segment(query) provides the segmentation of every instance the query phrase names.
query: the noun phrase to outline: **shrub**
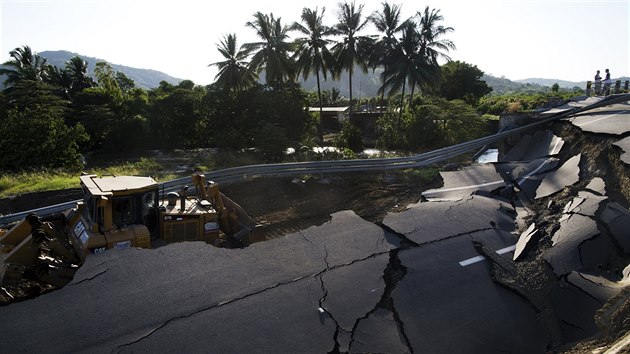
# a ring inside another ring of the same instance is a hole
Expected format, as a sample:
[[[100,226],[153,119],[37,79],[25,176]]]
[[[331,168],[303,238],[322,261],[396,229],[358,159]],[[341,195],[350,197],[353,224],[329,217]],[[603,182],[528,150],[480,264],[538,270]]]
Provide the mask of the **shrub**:
[[[357,127],[353,125],[348,121],[344,121],[340,134],[335,138],[335,144],[338,148],[342,148],[346,147],[356,153],[363,151],[364,147],[362,138],[362,134],[361,130]]]
[[[82,166],[78,144],[88,138],[81,124],[71,128],[66,125],[62,116],[54,111],[48,110],[44,105],[34,105],[33,109],[27,108],[21,111],[12,108],[8,113],[6,118],[0,121],[0,152],[0,168],[8,170],[29,170],[43,168],[57,168],[62,167],[71,170],[80,170]]]

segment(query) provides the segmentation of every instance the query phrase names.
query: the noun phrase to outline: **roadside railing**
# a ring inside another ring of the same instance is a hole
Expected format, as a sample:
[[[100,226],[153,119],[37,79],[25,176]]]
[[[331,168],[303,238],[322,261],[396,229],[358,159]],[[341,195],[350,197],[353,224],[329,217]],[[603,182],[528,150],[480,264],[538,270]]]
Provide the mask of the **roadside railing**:
[[[593,82],[591,81],[587,81],[586,88],[586,95],[591,96],[610,95],[611,93],[616,94],[622,93],[622,80],[618,79],[616,80],[611,80],[611,84],[608,84],[603,81],[597,81]],[[629,87],[630,81],[626,79],[623,83],[623,92],[629,92]],[[612,84],[614,81],[614,87]]]
[[[587,106],[576,108],[553,114],[534,123],[519,127],[512,128],[489,136],[420,154],[408,157],[321,161],[269,164],[243,166],[205,172],[206,180],[221,183],[232,183],[260,177],[293,176],[312,174],[346,173],[357,172],[382,171],[422,167],[447,160],[471,151],[477,150],[487,145],[501,141],[514,134],[523,133],[536,129],[551,122],[593,109],[603,107],[614,103],[627,102],[630,98],[630,93],[621,95],[611,95]],[[46,216],[73,208],[80,199],[69,202],[2,216],[0,216],[0,225],[6,225],[21,220],[30,213],[34,213],[40,216]],[[167,192],[180,190],[186,185],[191,183],[190,176],[160,183],[160,190]]]

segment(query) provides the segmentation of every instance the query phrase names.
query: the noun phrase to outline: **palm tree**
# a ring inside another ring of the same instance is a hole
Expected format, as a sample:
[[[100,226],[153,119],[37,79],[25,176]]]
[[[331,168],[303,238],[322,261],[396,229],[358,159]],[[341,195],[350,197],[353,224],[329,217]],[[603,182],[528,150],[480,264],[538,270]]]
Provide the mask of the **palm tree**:
[[[387,57],[385,69],[382,75],[383,84],[382,91],[387,87],[390,87],[389,96],[401,89],[401,96],[399,116],[397,126],[400,130],[400,124],[404,103],[405,90],[407,81],[413,86],[427,82],[435,82],[439,76],[439,67],[427,59],[420,50],[422,44],[421,35],[416,29],[416,24],[410,21],[405,26],[402,37],[397,45],[391,55]]]
[[[73,56],[70,60],[65,63],[65,71],[71,82],[69,94],[72,99],[78,93],[84,90],[84,89],[96,86],[96,84],[92,78],[88,74],[88,66],[87,62],[78,56]]]
[[[379,32],[381,32],[383,35],[375,44],[371,60],[373,68],[381,65],[385,65],[386,59],[394,50],[397,44],[396,34],[401,31],[409,20],[405,20],[402,24],[400,21],[401,6],[395,4],[391,5],[386,2],[382,3],[383,8],[381,12],[375,11],[369,18]],[[384,102],[384,96],[385,90],[383,89],[381,93],[381,102]]]
[[[367,63],[373,42],[372,38],[365,36],[357,36],[358,32],[362,30],[368,22],[368,19],[362,20],[363,4],[356,8],[354,0],[351,4],[345,3],[339,5],[337,30],[344,38],[332,48],[337,65],[336,76],[338,77],[342,70],[348,71],[349,77],[350,115],[352,114],[352,101],[353,97],[352,84],[352,76],[355,64],[358,64],[365,73],[368,68]]]
[[[292,43],[287,42],[289,28],[281,25],[281,18],[275,19],[272,13],[268,15],[257,12],[254,16],[255,20],[251,22],[247,22],[246,25],[255,30],[262,41],[260,42],[247,43],[242,46],[247,53],[254,53],[250,62],[250,68],[259,74],[264,67],[265,73],[265,79],[268,84],[284,83],[288,79],[293,78],[293,64],[290,58],[290,53],[292,50]]]
[[[257,76],[248,66],[246,59],[248,55],[246,51],[237,48],[237,40],[235,34],[227,34],[223,39],[218,46],[218,50],[226,60],[210,64],[209,66],[217,66],[219,71],[215,77],[216,84],[227,90],[239,91],[253,86],[257,80]]]
[[[321,118],[323,109],[320,80],[320,71],[325,81],[327,78],[327,73],[332,69],[333,61],[332,55],[327,47],[332,41],[324,37],[336,34],[334,29],[323,25],[324,7],[320,14],[316,6],[315,10],[304,8],[301,17],[303,24],[295,22],[291,29],[297,31],[305,36],[296,39],[294,43],[296,50],[294,56],[296,64],[296,74],[302,74],[305,81],[310,73],[316,73],[317,89],[320,111],[320,120]],[[318,129],[318,134],[321,138],[321,123]]]
[[[440,57],[450,62],[450,58],[447,54],[448,51],[456,48],[454,43],[450,40],[446,39],[442,39],[443,36],[455,30],[451,27],[445,27],[437,23],[445,19],[440,14],[440,9],[431,9],[427,6],[422,13],[418,11],[417,15],[419,18],[419,30],[421,43],[419,49],[422,55],[424,55],[428,61],[437,67],[440,67],[437,61]],[[415,84],[411,83],[411,99],[413,95]],[[440,79],[436,75],[435,80]]]
[[[48,65],[46,68],[45,82],[50,84],[54,86],[55,88],[54,92],[58,95],[65,99],[70,100],[71,98],[69,93],[71,89],[72,85],[72,81],[67,71],[52,65]]]
[[[5,68],[0,68],[0,75],[6,75],[5,86],[12,86],[24,80],[37,81],[42,81],[46,78],[47,68],[46,59],[41,57],[33,52],[29,46],[23,46],[23,47],[12,50],[9,54],[12,59],[4,63]]]

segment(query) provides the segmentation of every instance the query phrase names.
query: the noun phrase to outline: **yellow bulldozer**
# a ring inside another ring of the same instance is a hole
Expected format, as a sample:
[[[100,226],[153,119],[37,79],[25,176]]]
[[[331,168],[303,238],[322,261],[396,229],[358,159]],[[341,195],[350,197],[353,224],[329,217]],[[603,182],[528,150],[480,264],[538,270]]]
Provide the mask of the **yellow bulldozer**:
[[[43,219],[31,214],[10,229],[0,229],[0,285],[16,283],[24,279],[39,281],[58,287],[63,286],[69,282],[88,254],[98,253],[110,249],[119,249],[132,247],[149,248],[175,242],[192,241],[203,241],[218,246],[237,247],[260,241],[264,238],[261,227],[254,222],[240,206],[221,193],[217,183],[207,182],[203,174],[195,173],[192,177],[192,187],[185,187],[179,192],[165,193],[159,189],[159,185],[152,177],[124,176],[107,176],[85,175],[80,177],[84,198],[75,207],[59,215]]]

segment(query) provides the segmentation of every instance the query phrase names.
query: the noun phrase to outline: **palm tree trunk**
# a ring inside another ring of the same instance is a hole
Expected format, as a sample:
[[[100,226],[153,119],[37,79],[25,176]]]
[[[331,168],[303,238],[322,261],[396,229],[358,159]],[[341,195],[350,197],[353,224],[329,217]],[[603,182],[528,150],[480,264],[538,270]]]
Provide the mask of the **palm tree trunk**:
[[[322,121],[323,108],[321,92],[320,81],[319,70],[317,70],[316,73],[317,84],[317,88],[319,103],[320,111],[319,122],[317,130],[317,135],[319,140],[323,142],[323,138]]]
[[[385,85],[385,80],[382,78],[381,77],[382,87],[383,90],[381,94],[380,108],[380,112],[382,115],[383,111],[384,103],[385,90],[384,83]],[[384,69],[385,71],[385,68]]]
[[[384,89],[381,95],[380,106],[380,113],[383,113],[384,103]]]
[[[402,116],[404,101],[405,88],[406,84],[406,80],[404,80],[403,83],[401,95],[401,98],[400,109],[397,124],[397,129],[400,134],[401,132],[401,124]]]
[[[352,118],[352,100],[353,96],[352,87],[352,80],[353,66],[349,71],[349,96],[350,102],[349,100],[350,105],[349,114],[349,119],[351,122]]]
[[[415,89],[415,83],[410,83],[411,87],[409,102],[408,107],[411,108],[412,104],[413,97]]]

